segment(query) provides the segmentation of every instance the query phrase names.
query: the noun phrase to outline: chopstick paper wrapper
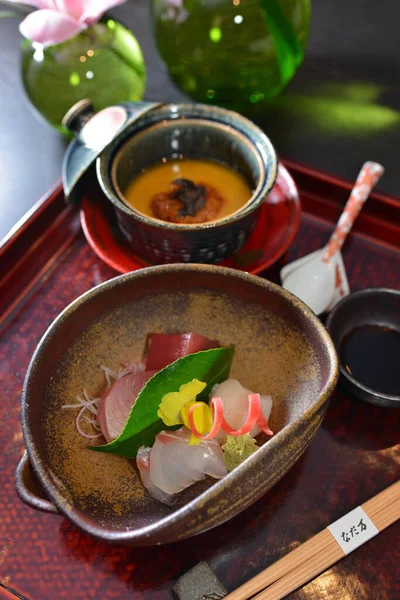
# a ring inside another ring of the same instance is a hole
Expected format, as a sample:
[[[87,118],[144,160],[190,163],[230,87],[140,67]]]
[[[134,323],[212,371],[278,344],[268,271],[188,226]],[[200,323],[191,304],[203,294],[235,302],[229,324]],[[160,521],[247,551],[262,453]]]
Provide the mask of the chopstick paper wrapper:
[[[360,546],[379,533],[378,529],[361,506],[359,506],[332,524],[327,527],[343,551],[345,556]]]
[[[397,520],[400,516],[400,480],[362,505],[354,509],[303,544],[266,569],[233,592],[225,596],[225,600],[280,600],[296,589],[314,578],[351,552],[369,540]],[[221,598],[221,587],[214,597],[212,589],[206,594],[196,593],[196,589],[192,588],[193,594],[175,595],[179,600],[213,600],[213,598]],[[197,566],[180,579],[186,578],[192,573],[196,571]],[[209,569],[210,576],[215,578],[213,572]],[[185,589],[191,589],[189,584]]]

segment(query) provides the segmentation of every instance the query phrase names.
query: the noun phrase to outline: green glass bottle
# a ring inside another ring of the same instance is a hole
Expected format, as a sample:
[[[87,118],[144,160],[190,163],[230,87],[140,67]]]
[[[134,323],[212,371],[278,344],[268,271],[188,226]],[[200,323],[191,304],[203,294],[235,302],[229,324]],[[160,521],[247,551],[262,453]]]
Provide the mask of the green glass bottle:
[[[290,80],[303,60],[308,36],[310,19],[310,0],[152,0],[152,5],[156,39],[159,51],[168,68],[170,74],[181,90],[198,101],[219,105],[250,113],[256,105],[279,93]]]
[[[68,134],[61,124],[62,118],[71,106],[83,98],[89,98],[97,111],[119,102],[141,100],[145,91],[146,77],[145,64],[140,46],[131,32],[115,20],[104,18],[98,23],[93,25],[75,37],[60,44],[46,48],[25,39],[22,43],[22,74],[24,86],[29,99],[42,116],[63,133]]]

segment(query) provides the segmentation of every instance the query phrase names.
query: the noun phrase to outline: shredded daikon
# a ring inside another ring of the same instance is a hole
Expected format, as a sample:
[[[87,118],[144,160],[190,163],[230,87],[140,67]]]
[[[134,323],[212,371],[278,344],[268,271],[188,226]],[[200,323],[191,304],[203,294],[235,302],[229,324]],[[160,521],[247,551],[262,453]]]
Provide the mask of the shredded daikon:
[[[66,404],[61,407],[64,409],[79,409],[75,422],[78,433],[83,437],[90,439],[100,438],[102,434],[97,421],[97,416],[101,397],[93,398],[84,388],[81,395],[77,395],[77,402],[72,404]],[[112,386],[113,380],[118,380],[129,374],[137,374],[145,371],[145,363],[142,361],[138,361],[131,364],[125,364],[116,372],[103,365],[99,368],[103,371],[106,381],[107,389]],[[81,428],[84,423],[92,428],[97,433],[88,433]]]
[[[100,368],[104,373],[107,383],[107,387],[111,387],[112,383],[111,379],[118,380],[125,376],[129,374],[137,374],[145,371],[145,365],[143,361],[138,361],[131,364],[125,364],[123,368],[116,372],[105,366],[101,364]]]
[[[62,405],[62,409],[79,409],[75,422],[76,428],[80,435],[88,439],[94,439],[99,437],[103,434],[99,433],[92,434],[86,432],[81,428],[81,423],[86,423],[92,427],[96,432],[100,432],[100,429],[97,423],[96,417],[98,412],[98,406],[101,398],[94,398],[89,395],[85,389],[83,389],[82,394],[77,396],[77,402],[73,404]],[[85,414],[87,411],[91,418]]]
[[[80,422],[83,418],[84,411],[88,409],[84,405],[79,411],[76,418],[75,422],[78,433],[82,436],[88,439],[92,439],[97,438],[102,436],[102,434],[101,433],[93,434],[88,434],[82,430]]]

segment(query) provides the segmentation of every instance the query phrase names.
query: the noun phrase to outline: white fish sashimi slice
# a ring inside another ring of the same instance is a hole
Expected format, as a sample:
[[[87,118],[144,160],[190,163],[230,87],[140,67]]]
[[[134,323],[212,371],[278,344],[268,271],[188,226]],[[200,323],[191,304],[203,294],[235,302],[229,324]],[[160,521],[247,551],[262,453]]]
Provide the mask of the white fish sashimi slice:
[[[175,504],[177,499],[176,495],[167,494],[154,485],[150,476],[150,460],[151,448],[141,447],[138,451],[136,459],[137,464],[140,474],[142,483],[152,497],[165,504],[171,506]]]
[[[158,434],[150,455],[150,476],[152,484],[167,494],[176,494],[196,482],[204,479],[208,475],[218,480],[227,474],[227,469],[223,460],[223,452],[218,442],[214,440],[204,441],[196,445],[189,446],[189,440],[192,433],[184,427],[177,431],[163,431]]]
[[[272,408],[272,397],[268,395],[264,394],[261,394],[260,397],[261,408],[264,416],[266,420],[268,420],[271,414]]]
[[[255,393],[250,390],[242,386],[239,381],[233,379],[229,379],[214,387],[212,394],[213,397],[221,397],[224,408],[224,417],[228,424],[234,429],[239,430],[244,424],[247,417],[249,405],[249,394]],[[271,413],[272,405],[272,398],[264,394],[260,396],[261,409],[267,421]],[[215,439],[221,444],[225,443],[226,439],[226,434],[221,430]],[[261,430],[256,424],[250,432],[251,436],[255,437],[261,433]]]

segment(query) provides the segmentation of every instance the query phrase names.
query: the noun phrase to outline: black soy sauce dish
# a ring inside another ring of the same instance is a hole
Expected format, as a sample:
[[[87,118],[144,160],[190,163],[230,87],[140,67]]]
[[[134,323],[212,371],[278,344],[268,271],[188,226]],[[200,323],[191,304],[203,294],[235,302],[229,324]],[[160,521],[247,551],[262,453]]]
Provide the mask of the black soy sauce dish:
[[[340,301],[332,311],[327,319],[326,326],[332,338],[339,356],[341,380],[356,397],[364,401],[378,406],[393,407],[400,407],[400,291],[383,288],[369,288],[351,294]]]

